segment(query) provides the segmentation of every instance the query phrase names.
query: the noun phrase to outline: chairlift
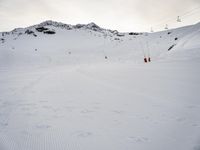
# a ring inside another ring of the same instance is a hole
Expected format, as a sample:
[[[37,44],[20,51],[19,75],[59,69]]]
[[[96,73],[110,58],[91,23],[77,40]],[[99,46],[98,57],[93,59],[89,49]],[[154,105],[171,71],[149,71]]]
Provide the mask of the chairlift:
[[[168,29],[168,24],[166,24],[165,29],[168,30],[169,28]]]
[[[181,22],[180,16],[177,16],[177,22]]]

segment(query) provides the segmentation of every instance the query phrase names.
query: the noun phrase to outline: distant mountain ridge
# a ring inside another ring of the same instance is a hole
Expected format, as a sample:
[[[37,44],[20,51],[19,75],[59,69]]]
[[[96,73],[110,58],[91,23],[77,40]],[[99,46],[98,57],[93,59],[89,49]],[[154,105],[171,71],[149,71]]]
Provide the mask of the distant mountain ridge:
[[[134,35],[143,34],[141,33],[133,32],[125,33],[116,31],[118,30],[114,30],[106,29],[102,28],[93,22],[86,24],[78,24],[74,25],[62,23],[63,22],[58,22],[50,20],[48,20],[41,23],[27,27],[23,28],[16,28],[9,32],[0,32],[2,35],[15,34],[21,34],[26,33],[31,34],[33,33],[35,29],[43,27],[50,26],[63,29],[70,30],[74,30],[78,29],[85,30],[89,30],[102,33],[106,36],[112,35],[123,36],[126,34]]]
[[[49,20],[36,25],[31,26],[24,28],[17,28],[9,32],[0,32],[0,66],[5,64],[19,66],[28,65],[26,66],[35,65],[49,65],[86,63],[90,64],[95,63],[111,61],[116,62],[125,62],[129,61],[136,62],[143,62],[143,57],[151,57],[153,61],[164,59],[168,54],[189,49],[193,49],[198,55],[198,48],[200,48],[200,23],[175,29],[171,29],[159,32],[149,33],[142,33],[132,32],[122,33],[115,30],[104,29],[94,23],[71,25]],[[188,51],[184,53],[184,55],[189,55]],[[181,54],[179,53],[176,58]]]

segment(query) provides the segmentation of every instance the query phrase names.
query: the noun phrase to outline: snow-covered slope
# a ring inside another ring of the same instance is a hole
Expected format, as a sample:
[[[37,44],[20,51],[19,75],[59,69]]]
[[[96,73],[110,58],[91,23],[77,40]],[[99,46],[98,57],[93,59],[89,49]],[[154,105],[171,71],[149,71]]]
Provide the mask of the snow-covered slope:
[[[92,23],[85,25],[68,25],[51,21],[47,21],[40,24],[25,28],[16,29],[10,32],[0,33],[0,150],[200,150],[200,103],[199,98],[200,80],[199,76],[200,72],[200,24],[154,33],[120,33],[116,31],[103,29]],[[152,62],[147,64],[143,63],[144,55],[151,56]]]
[[[168,53],[168,50],[174,51],[178,49],[197,48],[199,47],[200,40],[199,36],[200,24],[190,26],[156,33],[120,33],[117,31],[103,29],[93,23],[85,25],[78,24],[74,26],[51,21],[47,21],[40,24],[25,28],[14,29],[13,31],[9,32],[0,33],[0,64],[5,66],[6,65],[49,65],[78,63],[80,64],[84,63],[112,61],[123,61],[142,62],[144,55],[150,55],[154,61],[160,59],[160,55]],[[105,60],[106,55],[108,59]]]

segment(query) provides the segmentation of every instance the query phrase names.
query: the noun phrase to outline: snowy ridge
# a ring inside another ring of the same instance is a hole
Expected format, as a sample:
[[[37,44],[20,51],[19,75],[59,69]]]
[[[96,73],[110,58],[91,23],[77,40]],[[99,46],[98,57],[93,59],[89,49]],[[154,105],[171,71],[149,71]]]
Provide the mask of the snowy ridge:
[[[112,34],[117,35],[121,35],[124,33],[120,33],[116,30],[114,30],[104,29],[100,27],[94,23],[92,22],[88,24],[78,24],[74,25],[66,24],[63,23],[50,20],[46,20],[48,21],[45,21],[39,24],[35,25],[25,28],[17,28],[9,32],[3,32],[1,33],[7,35],[16,33],[17,34],[21,33],[25,33],[25,31],[30,30],[34,30],[39,27],[51,26],[53,27],[69,30],[77,29],[90,30],[103,33],[105,34],[105,36]]]
[[[165,58],[171,52],[175,52],[180,49],[187,49],[187,46],[195,48],[198,48],[200,43],[199,32],[200,24],[193,25],[175,29],[152,33],[137,33],[133,32],[127,33],[121,33],[115,30],[110,30],[104,29],[93,23],[87,24],[78,24],[74,26],[62,23],[51,21],[46,21],[39,24],[25,28],[19,28],[15,29],[10,32],[4,32],[0,33],[0,65],[5,63],[8,65],[27,65],[31,63],[33,65],[47,65],[50,63],[51,65],[64,64],[72,64],[104,62],[125,62],[129,61],[134,62],[143,62],[143,58],[150,56],[155,61]]]

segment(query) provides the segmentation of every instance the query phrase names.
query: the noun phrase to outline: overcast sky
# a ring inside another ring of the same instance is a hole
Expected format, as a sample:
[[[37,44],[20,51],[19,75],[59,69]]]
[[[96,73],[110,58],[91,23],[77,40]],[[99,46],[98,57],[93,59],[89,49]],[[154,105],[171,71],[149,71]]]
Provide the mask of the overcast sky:
[[[200,0],[0,0],[0,31],[8,31],[18,27],[24,27],[42,22],[46,20],[52,20],[70,24],[85,23],[94,22],[100,26],[106,28],[112,29],[116,29],[120,31],[149,31],[152,25],[154,30],[159,30],[164,28],[165,24],[167,24],[171,27],[181,26],[195,23],[200,22]],[[178,15],[182,16],[182,22],[180,23],[176,22],[176,18]]]

